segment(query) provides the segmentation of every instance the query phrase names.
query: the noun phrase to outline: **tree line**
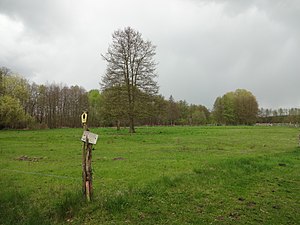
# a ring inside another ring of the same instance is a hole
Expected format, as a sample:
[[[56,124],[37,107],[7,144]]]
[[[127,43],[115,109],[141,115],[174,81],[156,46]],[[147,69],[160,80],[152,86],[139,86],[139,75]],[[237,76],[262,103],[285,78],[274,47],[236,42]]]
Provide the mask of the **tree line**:
[[[258,113],[258,118],[257,122],[260,123],[267,123],[272,124],[270,123],[287,124],[300,124],[300,108],[289,108],[291,109],[286,108],[272,109],[264,108],[260,108],[259,112]]]
[[[210,112],[205,106],[199,105],[189,104],[185,101],[175,101],[171,95],[169,99],[165,99],[162,95],[146,95],[140,92],[136,97],[136,102],[137,106],[135,109],[135,125],[147,125],[151,126],[162,125],[201,125],[208,124],[210,120]],[[102,126],[116,126],[118,130],[121,127],[128,127],[130,123],[126,109],[126,104],[127,106],[125,95],[119,94],[114,90],[109,89],[99,94],[99,98],[98,102],[102,101],[101,106],[99,109],[100,112],[98,122],[102,121]],[[119,98],[116,100],[113,98]]]
[[[128,100],[125,87],[114,87],[108,88],[102,91],[98,90],[93,90],[87,91],[83,88],[78,86],[73,86],[69,87],[61,84],[41,84],[31,83],[23,77],[14,73],[3,66],[0,70],[0,128],[50,128],[73,127],[81,127],[80,116],[84,110],[88,110],[89,114],[89,125],[97,127],[113,126],[119,129],[122,127],[129,127],[129,120],[127,112],[127,108]],[[234,92],[229,92],[220,97],[216,98],[212,112],[203,105],[190,104],[183,100],[175,100],[172,95],[167,99],[161,95],[148,95],[141,91],[137,90],[135,112],[135,125],[144,126],[142,125],[154,126],[161,125],[165,126],[182,125],[205,125],[209,124],[216,125],[252,125],[256,123],[300,123],[300,109],[296,108],[272,110],[273,109],[258,109],[255,97],[250,91],[239,89]]]
[[[69,87],[64,85],[52,84],[44,84],[40,85],[35,83],[31,83],[26,79],[19,75],[15,74],[10,70],[4,67],[0,68],[0,85],[1,89],[0,96],[0,128],[39,128],[76,127],[80,126],[79,116],[83,109],[88,109],[89,105],[88,98],[88,93],[82,87],[74,86]]]
[[[26,79],[20,75],[14,73],[3,66],[0,70],[0,128],[50,128],[73,127],[81,127],[80,116],[85,109],[89,112],[89,122],[91,126],[115,126],[119,129],[121,127],[128,127],[130,123],[126,106],[128,101],[124,88],[111,88],[103,91],[97,90],[86,91],[83,87],[73,86],[69,87],[61,84],[41,84],[31,83]],[[208,124],[210,113],[206,106],[189,104],[185,101],[175,101],[172,95],[167,101],[163,96],[146,94],[137,90],[135,112],[135,125],[197,125]]]

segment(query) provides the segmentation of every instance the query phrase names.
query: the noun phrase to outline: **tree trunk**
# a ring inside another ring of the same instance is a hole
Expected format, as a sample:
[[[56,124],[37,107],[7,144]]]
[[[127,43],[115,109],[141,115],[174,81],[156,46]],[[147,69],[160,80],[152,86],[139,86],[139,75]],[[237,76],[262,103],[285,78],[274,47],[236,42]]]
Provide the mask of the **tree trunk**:
[[[134,123],[134,119],[133,115],[130,115],[129,122],[129,133],[135,133]]]
[[[133,91],[130,87],[128,83],[127,91],[128,89],[129,111],[129,133],[135,133],[134,122],[134,95]]]
[[[117,124],[117,129],[119,132],[120,128],[120,120],[115,121],[117,122],[116,126]]]

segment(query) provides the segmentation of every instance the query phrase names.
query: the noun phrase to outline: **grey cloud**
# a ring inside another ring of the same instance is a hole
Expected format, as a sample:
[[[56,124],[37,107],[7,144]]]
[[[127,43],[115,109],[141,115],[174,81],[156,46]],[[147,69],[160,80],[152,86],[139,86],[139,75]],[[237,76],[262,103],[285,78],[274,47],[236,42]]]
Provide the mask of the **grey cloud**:
[[[281,1],[276,2],[266,1],[264,5],[259,4],[255,1],[214,1],[217,3],[222,3],[223,7],[222,12],[223,18],[229,20],[229,24],[222,24],[222,22],[212,29],[203,32],[195,26],[193,31],[173,38],[169,43],[181,43],[172,47],[173,55],[178,57],[173,63],[183,78],[183,85],[179,85],[180,82],[175,82],[174,91],[182,89],[181,93],[186,98],[192,99],[193,102],[204,103],[211,107],[216,96],[237,88],[247,88],[257,95],[262,106],[274,107],[291,106],[291,102],[299,103],[299,97],[295,93],[298,76],[300,70],[299,64],[293,61],[298,58],[300,48],[298,36],[295,35],[295,31],[299,28],[292,29],[293,23],[289,22],[291,18],[286,18],[287,11],[297,11],[297,7],[287,6],[283,8],[279,8]],[[275,9],[280,12],[279,16],[274,13]],[[269,7],[273,2],[277,7]],[[194,4],[201,8],[202,4]],[[240,24],[233,25],[240,20]],[[212,1],[206,1],[207,4]]]
[[[131,26],[140,31],[146,39],[151,40],[157,47],[157,55],[160,90],[167,98],[172,94],[177,100],[184,99],[191,103],[203,104],[211,108],[216,97],[239,88],[245,88],[253,92],[257,97],[261,106],[270,107],[300,107],[300,100],[297,94],[298,88],[300,67],[298,62],[300,47],[300,9],[300,3],[295,0],[282,1],[278,0],[253,0],[245,1],[223,0],[163,0],[144,1],[136,0],[87,1],[47,0],[41,1],[25,0],[21,1],[13,0],[0,0],[0,14],[6,15],[12,20],[21,22],[25,29],[13,39],[12,44],[0,53],[0,65],[4,64],[38,82],[52,81],[82,85],[88,89],[99,88],[100,75],[105,72],[105,64],[101,59],[100,54],[105,52],[111,40],[111,35],[114,30],[127,26]]]
[[[15,0],[0,0],[0,13],[9,16],[12,20],[22,21],[29,35],[34,35],[40,38],[46,38],[50,36],[52,37],[58,34],[63,30],[68,28],[68,18],[65,13],[64,7],[59,0],[44,1],[28,0],[21,1]]]

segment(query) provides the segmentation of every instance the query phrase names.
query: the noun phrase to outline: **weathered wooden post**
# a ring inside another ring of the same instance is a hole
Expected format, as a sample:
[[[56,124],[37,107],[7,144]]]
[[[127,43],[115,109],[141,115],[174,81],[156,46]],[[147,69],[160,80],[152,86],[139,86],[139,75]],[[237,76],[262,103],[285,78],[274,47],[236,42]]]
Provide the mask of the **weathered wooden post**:
[[[83,112],[81,116],[81,119],[84,131],[83,135],[81,139],[83,141],[82,156],[82,187],[83,195],[86,196],[87,201],[91,201],[92,196],[93,192],[92,179],[92,168],[91,164],[92,160],[92,148],[93,144],[96,144],[98,137],[98,135],[90,132],[89,131],[87,124],[88,118],[88,114],[87,112]]]

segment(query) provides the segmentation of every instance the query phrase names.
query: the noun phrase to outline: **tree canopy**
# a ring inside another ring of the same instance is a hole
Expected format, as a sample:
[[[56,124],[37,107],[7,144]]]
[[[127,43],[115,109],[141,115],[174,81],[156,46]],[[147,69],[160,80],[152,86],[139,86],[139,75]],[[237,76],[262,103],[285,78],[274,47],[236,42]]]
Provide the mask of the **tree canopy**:
[[[140,32],[137,31],[130,27],[128,27],[123,30],[118,30],[113,33],[112,38],[112,44],[110,45],[106,54],[102,55],[103,59],[107,62],[107,67],[106,72],[102,79],[101,86],[102,84],[102,90],[110,89],[116,91],[125,89],[127,98],[126,113],[128,118],[130,134],[131,133],[135,132],[134,124],[135,125],[137,102],[138,95],[142,96],[141,93],[145,93],[148,95],[156,94],[158,90],[158,86],[155,80],[157,76],[156,72],[156,64],[154,59],[156,47],[149,41],[144,40]]]
[[[229,92],[225,94],[221,97],[219,97],[215,100],[213,112],[213,116],[217,124],[234,125],[251,125],[256,123],[258,114],[258,105],[257,101],[255,97],[251,92],[244,89],[238,89],[234,92]]]

